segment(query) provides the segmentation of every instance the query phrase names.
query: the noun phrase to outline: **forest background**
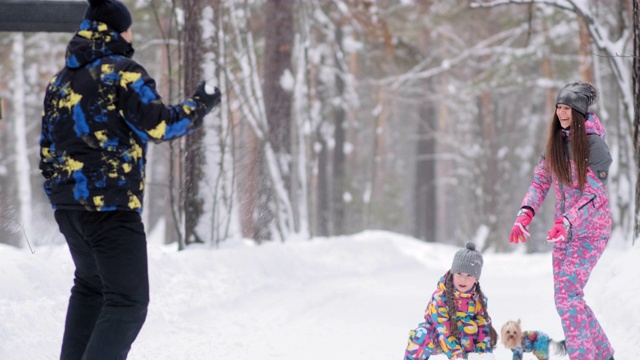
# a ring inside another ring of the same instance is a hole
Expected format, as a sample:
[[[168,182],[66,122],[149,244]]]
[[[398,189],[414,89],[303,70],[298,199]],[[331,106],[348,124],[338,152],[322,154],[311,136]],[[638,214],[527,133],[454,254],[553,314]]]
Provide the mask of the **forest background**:
[[[133,15],[135,57],[155,79],[166,103],[175,103],[192,93],[201,78],[219,86],[224,96],[221,106],[206,118],[202,129],[183,139],[149,146],[143,218],[147,229],[164,228],[166,241],[183,249],[197,242],[216,246],[228,238],[251,238],[258,242],[352,234],[368,229],[384,229],[425,240],[458,245],[475,238],[485,250],[509,251],[508,233],[543,150],[548,122],[554,111],[556,94],[567,82],[590,81],[600,90],[600,101],[593,108],[604,124],[613,160],[608,184],[615,230],[631,244],[637,236],[637,161],[636,77],[637,2],[630,0],[484,0],[480,1],[378,0],[297,1],[293,0],[124,0]],[[38,169],[38,145],[43,94],[48,81],[62,66],[70,33],[0,33],[0,97],[3,103],[0,124],[0,242],[19,247],[53,243],[55,224]],[[531,225],[533,237],[542,239],[553,222],[551,198]],[[544,241],[528,241],[527,252],[547,250]]]

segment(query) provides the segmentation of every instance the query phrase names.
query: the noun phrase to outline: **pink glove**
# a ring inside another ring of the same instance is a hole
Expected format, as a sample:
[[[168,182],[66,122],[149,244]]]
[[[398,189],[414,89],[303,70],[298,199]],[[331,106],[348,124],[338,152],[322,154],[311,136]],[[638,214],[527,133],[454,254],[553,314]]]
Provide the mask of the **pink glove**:
[[[568,237],[568,233],[570,229],[571,225],[567,218],[563,216],[563,217],[556,219],[554,225],[549,232],[546,240],[549,242],[565,241]]]
[[[530,235],[528,228],[531,222],[533,217],[533,213],[531,209],[526,208],[522,208],[517,212],[517,217],[511,232],[509,240],[511,243],[518,244],[521,240],[524,244]]]

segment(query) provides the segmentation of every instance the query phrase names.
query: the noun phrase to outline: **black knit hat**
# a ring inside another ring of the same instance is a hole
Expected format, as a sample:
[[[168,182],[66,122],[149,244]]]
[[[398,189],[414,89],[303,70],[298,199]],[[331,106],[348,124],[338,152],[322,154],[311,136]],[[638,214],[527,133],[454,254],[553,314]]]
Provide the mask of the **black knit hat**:
[[[88,0],[89,6],[86,11],[84,18],[90,20],[104,23],[117,32],[120,33],[127,31],[130,27],[132,23],[131,14],[125,5],[119,1],[115,0]]]
[[[564,104],[569,106],[584,115],[587,115],[589,106],[594,104],[597,100],[598,96],[598,91],[593,85],[587,82],[575,82],[566,85],[559,93],[557,97],[556,104]]]
[[[483,263],[483,258],[480,252],[475,249],[475,244],[472,242],[468,242],[465,248],[457,251],[454,257],[450,271],[452,274],[459,273],[465,273],[475,277],[477,279],[479,279],[481,274]]]

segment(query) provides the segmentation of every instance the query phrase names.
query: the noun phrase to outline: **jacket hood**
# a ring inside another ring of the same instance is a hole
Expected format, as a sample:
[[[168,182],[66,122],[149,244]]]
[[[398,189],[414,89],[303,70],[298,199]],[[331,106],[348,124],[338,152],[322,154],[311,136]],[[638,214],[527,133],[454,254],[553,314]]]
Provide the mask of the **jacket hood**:
[[[588,134],[596,134],[604,138],[606,137],[606,132],[601,122],[597,116],[593,113],[588,113],[585,122],[585,129]]]
[[[116,32],[103,23],[88,20],[84,20],[81,24],[79,29],[73,37],[68,45],[65,58],[67,67],[73,69],[80,68],[101,58],[111,56],[124,56],[128,58],[133,56],[134,50],[131,44],[125,40]]]

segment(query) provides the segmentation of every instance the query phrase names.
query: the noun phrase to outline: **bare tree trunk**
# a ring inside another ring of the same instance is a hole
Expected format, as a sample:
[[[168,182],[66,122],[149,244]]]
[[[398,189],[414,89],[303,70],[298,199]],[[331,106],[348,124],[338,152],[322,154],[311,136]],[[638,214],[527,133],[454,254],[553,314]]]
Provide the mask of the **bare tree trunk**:
[[[255,212],[251,214],[252,218],[253,230],[252,237],[258,243],[272,239],[274,230],[273,226],[276,216],[273,208],[276,197],[271,186],[271,177],[267,168],[267,163],[266,156],[263,144],[259,142],[257,149],[255,164],[255,174],[256,184],[255,189]]]
[[[322,236],[330,236],[330,223],[331,219],[330,208],[330,204],[329,175],[328,171],[329,165],[329,157],[328,144],[320,128],[317,130],[317,139],[320,149],[317,155],[318,168],[317,175],[317,203],[316,207],[317,211],[316,217],[317,227],[317,235]]]
[[[437,130],[437,111],[433,103],[426,101],[419,106],[419,111],[420,117],[417,129],[416,155],[415,192],[415,217],[414,236],[425,241],[432,242],[436,240],[437,228],[436,173],[436,138],[435,133]],[[428,84],[423,88],[428,89]]]
[[[258,161],[261,144],[254,134],[250,133],[245,136],[246,142],[246,156],[242,156],[242,162],[239,166],[242,172],[240,176],[243,180],[238,183],[242,197],[242,201],[240,201],[240,220],[243,236],[254,239],[259,244],[263,238],[258,232],[256,222],[259,220],[253,216],[258,214],[258,197],[259,195],[258,186],[263,180],[260,179],[260,173],[259,168],[260,162]]]
[[[293,86],[292,63],[291,57],[293,44],[294,30],[294,8],[295,2],[290,0],[268,0],[265,6],[266,19],[277,26],[265,26],[264,80],[263,87],[264,102],[268,126],[268,142],[273,150],[275,156],[276,164],[268,164],[266,158],[266,152],[261,151],[259,169],[262,172],[259,197],[257,222],[259,239],[269,239],[268,227],[273,226],[274,217],[271,198],[278,201],[275,195],[277,184],[272,183],[276,177],[270,175],[267,166],[274,165],[278,168],[287,193],[291,199],[291,167],[292,161],[291,146],[292,111],[293,97],[291,91]],[[281,211],[274,216],[281,216]],[[295,224],[287,224],[292,228]]]
[[[637,110],[640,109],[640,11],[638,1],[633,1],[633,47],[634,51],[632,77],[633,81],[634,107],[636,109],[634,113],[634,150],[636,166],[636,179],[640,179],[640,111]],[[635,206],[633,239],[631,244],[635,245],[636,241],[640,235],[640,180],[637,180],[635,186]]]
[[[375,221],[374,216],[374,211],[376,204],[384,203],[384,185],[385,179],[384,175],[385,171],[385,166],[383,160],[386,154],[385,131],[388,131],[387,126],[387,122],[389,115],[387,101],[389,95],[385,87],[378,87],[375,91],[377,96],[376,97],[375,107],[380,109],[375,116],[373,132],[373,145],[371,155],[370,187],[369,193],[365,198],[367,202],[364,204],[365,216],[363,223],[364,228],[370,228]]]
[[[588,30],[585,25],[583,17],[578,17],[579,32],[580,36],[579,59],[580,61],[579,66],[582,80],[587,81],[593,83],[593,73],[591,63],[590,42],[590,38]]]
[[[435,104],[430,101],[423,101],[419,106],[419,121],[417,125],[416,162],[414,197],[414,237],[430,242],[435,242],[437,238],[438,210],[436,171],[437,163],[436,159],[437,145],[437,138],[435,134],[438,130],[438,111]],[[419,47],[422,54],[428,53],[430,40],[430,27],[423,27],[420,34],[420,40]],[[419,8],[422,16],[427,16],[431,5],[431,0],[419,3]],[[425,79],[422,83],[425,94],[433,90],[433,80]]]
[[[448,191],[448,186],[438,180],[455,176],[456,166],[455,162],[450,160],[438,157],[434,159],[435,175],[431,178],[437,182],[433,185],[435,188],[435,196],[434,200],[436,203],[432,210],[436,218],[436,227],[432,231],[432,235],[436,242],[452,243],[452,235],[458,227],[458,221],[453,215],[456,210],[452,205],[453,201],[451,200],[459,196],[452,191]],[[442,137],[447,137],[452,135],[452,129],[448,126],[452,121],[451,109],[444,101],[442,102],[434,103],[436,120],[432,123],[434,127],[435,134],[442,134]],[[447,86],[450,80],[450,75],[444,74],[441,78],[432,80],[434,92],[440,94],[448,94]],[[435,139],[435,153],[448,152],[446,141],[441,141],[440,136]]]
[[[291,76],[291,58],[294,32],[293,23],[293,0],[269,0],[266,4],[266,17],[269,21],[277,26],[265,26],[265,53],[264,98],[267,118],[269,126],[269,139],[275,153],[284,160],[291,155],[291,115],[292,99],[291,88],[286,88],[287,76]],[[290,178],[290,173],[283,173],[285,179]]]
[[[200,196],[200,183],[203,178],[203,168],[205,161],[203,145],[204,128],[203,126],[186,136],[184,190],[185,196],[184,200],[185,222],[185,240],[187,244],[195,242],[204,242],[196,232],[196,228],[203,213],[203,200]],[[184,32],[184,89],[185,94],[192,94],[197,84],[202,78],[201,62],[202,58],[202,34],[200,24],[203,2],[196,0],[183,0],[183,7],[185,11]]]
[[[310,167],[318,169],[315,172],[312,168],[309,173],[313,179],[309,187],[312,200],[312,207],[311,216],[313,223],[311,227],[311,236],[321,236],[325,237],[331,235],[332,222],[331,211],[331,174],[330,169],[331,165],[329,144],[326,131],[328,122],[324,117],[313,111],[312,106],[308,105],[308,109],[310,121],[315,124],[315,141],[311,143],[311,154],[315,154],[316,158],[311,161],[316,163]],[[307,79],[309,91],[307,95],[309,104],[317,102],[321,106],[320,114],[324,114],[329,113],[331,108],[327,100],[328,97],[327,84],[319,74],[321,66],[314,65],[308,66],[308,72]],[[328,57],[324,56],[319,62],[322,64]]]
[[[555,102],[556,90],[550,87],[546,89],[545,94],[546,101],[545,102],[545,114],[552,114],[555,110]],[[550,79],[554,78],[552,69],[553,69],[551,57],[549,53],[545,53],[542,62],[542,73],[545,78]],[[550,38],[547,20],[543,20],[543,31],[545,40],[549,40]]]
[[[343,196],[346,190],[346,181],[345,177],[346,169],[346,158],[344,150],[346,139],[346,118],[345,105],[341,101],[335,109],[334,114],[335,123],[334,128],[333,170],[332,193],[332,215],[333,235],[343,235],[345,232],[345,209],[346,205],[344,201]],[[342,68],[341,61],[337,58],[336,65],[336,73],[335,77],[336,85],[336,97],[339,99],[344,99],[345,87],[345,82],[343,77],[346,70]],[[337,25],[335,35],[335,40],[338,47],[342,48],[342,24]]]
[[[498,135],[496,127],[495,111],[489,90],[484,90],[480,95],[478,107],[479,111],[482,135],[483,148],[485,153],[484,160],[484,169],[482,177],[482,192],[483,196],[480,196],[482,217],[489,230],[483,250],[493,245],[492,242],[502,242],[502,237],[498,235],[497,222],[500,212],[496,207],[499,203],[498,198],[500,179],[498,168]]]

